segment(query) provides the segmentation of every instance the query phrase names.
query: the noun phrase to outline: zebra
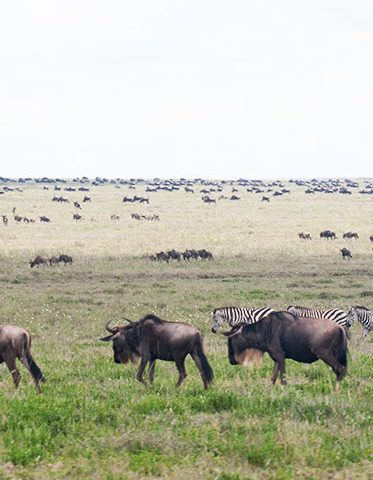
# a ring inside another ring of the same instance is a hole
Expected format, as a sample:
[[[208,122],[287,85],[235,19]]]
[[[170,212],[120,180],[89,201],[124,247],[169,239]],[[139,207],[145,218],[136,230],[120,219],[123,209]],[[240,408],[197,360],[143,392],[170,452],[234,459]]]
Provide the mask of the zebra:
[[[275,311],[275,310],[269,307],[257,308],[227,307],[223,307],[214,310],[212,320],[211,332],[216,333],[223,323],[227,322],[232,328],[242,323],[251,324],[256,323],[264,318],[269,314]],[[237,363],[244,366],[249,366],[258,365],[261,363],[264,352],[256,349],[247,348],[238,356],[236,358]]]
[[[320,318],[325,318],[333,321],[348,331],[349,326],[347,322],[347,313],[340,309],[330,309],[324,310],[298,306],[289,306],[287,309],[288,312],[294,315],[303,317]]]
[[[252,324],[257,322],[261,320],[271,313],[275,311],[275,310],[269,307],[257,308],[231,307],[223,307],[214,310],[212,320],[211,331],[215,334],[224,322],[228,323],[232,327],[236,326],[243,323]]]
[[[348,312],[347,317],[347,324],[349,328],[356,321],[360,322],[363,328],[363,331],[360,342],[361,342],[365,339],[369,332],[369,331],[373,329],[373,311],[368,310],[366,307],[360,306],[351,306]]]

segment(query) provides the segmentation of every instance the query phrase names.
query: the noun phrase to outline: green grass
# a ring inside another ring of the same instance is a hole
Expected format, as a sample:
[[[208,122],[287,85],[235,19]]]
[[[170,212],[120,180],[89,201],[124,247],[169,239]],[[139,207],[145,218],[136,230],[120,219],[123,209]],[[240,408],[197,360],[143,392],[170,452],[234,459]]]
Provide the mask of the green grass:
[[[354,326],[348,374],[337,394],[332,370],[320,361],[310,366],[287,361],[287,387],[270,385],[272,362],[267,355],[261,367],[251,370],[229,365],[225,339],[209,332],[211,311],[221,305],[269,305],[282,310],[291,304],[346,308],[351,304],[369,304],[373,289],[370,235],[368,198],[308,197],[298,191],[263,208],[256,197],[244,194],[241,202],[205,206],[198,198],[181,193],[156,193],[150,207],[130,208],[119,203],[127,189],[116,192],[109,186],[92,191],[93,202],[82,211],[87,218],[94,215],[98,221],[73,225],[68,207],[45,202],[52,194],[31,186],[23,192],[1,198],[0,213],[9,213],[13,205],[25,214],[32,210],[52,216],[53,225],[1,225],[0,280],[2,291],[0,322],[20,324],[33,333],[33,352],[47,379],[41,395],[36,394],[30,378],[23,368],[20,388],[15,391],[5,366],[0,367],[0,478],[42,479],[83,478],[131,479],[142,478],[202,478],[226,480],[251,479],[318,479],[369,478],[372,467],[372,338],[361,346],[355,343],[360,334],[360,326]],[[215,373],[215,384],[205,392],[193,361],[187,360],[188,377],[180,389],[176,389],[177,372],[173,363],[157,362],[154,385],[146,388],[135,380],[135,367],[114,364],[110,345],[99,341],[108,318],[120,323],[122,315],[135,319],[151,311],[166,319],[192,322],[204,332],[206,352]],[[217,258],[212,262],[158,264],[141,257],[146,253],[172,248],[201,247],[211,249]],[[337,254],[343,240],[326,243],[317,238],[318,230],[335,227],[338,232],[357,229],[361,237],[354,245],[354,260],[343,262]],[[54,254],[61,250],[74,256],[73,267],[30,269],[26,261],[36,253]],[[132,222],[126,216],[133,210],[158,212],[162,218],[159,224]],[[296,240],[296,230],[311,231],[315,240],[307,245]],[[109,216],[117,211],[122,216],[119,224],[111,224]]]

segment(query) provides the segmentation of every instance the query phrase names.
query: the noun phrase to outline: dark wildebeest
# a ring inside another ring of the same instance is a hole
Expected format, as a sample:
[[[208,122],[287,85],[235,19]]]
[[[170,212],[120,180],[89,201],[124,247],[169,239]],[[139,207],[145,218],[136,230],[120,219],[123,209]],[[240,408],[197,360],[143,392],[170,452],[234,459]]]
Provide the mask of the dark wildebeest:
[[[21,222],[23,218],[22,216],[16,215],[15,214],[14,219],[16,222]]]
[[[91,202],[91,197],[89,196],[84,196],[83,201],[83,203],[87,202]]]
[[[74,202],[74,207],[78,208],[76,209],[81,209],[81,206],[79,202],[75,201]]]
[[[31,268],[35,267],[33,266],[48,265],[49,261],[48,258],[37,255],[33,261],[32,259],[29,263]]]
[[[73,260],[74,259],[70,256],[63,254],[62,253],[59,257],[59,262],[67,264],[72,264]]]
[[[371,242],[373,242],[373,234],[369,237]]]
[[[50,266],[55,265],[59,263],[59,258],[55,256],[52,256],[49,260],[49,264]]]
[[[74,213],[73,216],[73,220],[80,221],[83,217],[79,214],[78,213]]]
[[[114,362],[126,364],[130,360],[134,363],[140,357],[141,361],[136,377],[142,384],[147,385],[143,378],[144,370],[149,362],[149,382],[153,383],[155,364],[156,360],[175,361],[179,374],[177,385],[179,387],[187,375],[184,366],[186,356],[190,354],[199,369],[205,390],[213,380],[213,372],[204,353],[203,346],[203,337],[201,332],[193,326],[185,323],[165,321],[150,313],[135,323],[131,321],[129,325],[110,328],[107,321],[106,328],[111,335],[100,339],[104,341],[113,341]]]
[[[340,251],[342,255],[343,259],[345,259],[347,257],[349,259],[353,258],[352,257],[351,251],[344,247]]]
[[[299,234],[298,232],[298,237],[301,239],[307,240],[311,240],[311,236],[310,233],[300,232]]]
[[[40,222],[50,222],[50,219],[48,217],[44,216],[40,216],[40,218],[39,216]]]
[[[35,362],[31,354],[31,336],[27,331],[20,327],[12,325],[0,325],[0,363],[5,362],[9,371],[12,375],[15,387],[18,387],[20,379],[20,374],[15,363],[17,358],[22,362],[33,377],[37,390],[40,392],[39,382],[45,382],[45,379],[40,369]]]
[[[325,231],[320,232],[320,238],[332,239],[332,240],[337,238],[335,232],[333,232],[329,230],[325,230]]]
[[[262,197],[261,201],[265,201],[270,202],[270,198],[267,196],[262,196]]]
[[[359,237],[358,233],[356,232],[348,232],[343,234],[343,238],[347,238],[351,239],[353,238],[358,239]]]
[[[7,215],[2,215],[2,219],[3,223],[5,226],[8,225],[8,219]]]
[[[228,336],[228,351],[230,364],[238,364],[236,359],[246,348],[255,348],[269,353],[275,364],[272,376],[272,383],[275,384],[279,370],[282,384],[286,384],[285,377],[285,357],[303,363],[312,363],[320,359],[330,366],[336,375],[337,381],[341,381],[345,376],[347,368],[347,341],[344,329],[329,319],[319,319],[294,316],[288,312],[273,312],[259,322],[253,324],[236,327],[224,335]]]

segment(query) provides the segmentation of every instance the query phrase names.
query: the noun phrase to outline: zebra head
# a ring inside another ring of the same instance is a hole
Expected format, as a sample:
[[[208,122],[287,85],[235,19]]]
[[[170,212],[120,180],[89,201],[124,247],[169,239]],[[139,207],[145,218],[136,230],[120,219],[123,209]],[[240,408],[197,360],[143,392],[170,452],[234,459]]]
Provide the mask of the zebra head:
[[[299,313],[299,308],[294,306],[289,306],[287,309],[288,312],[294,315],[298,315]]]
[[[358,312],[356,307],[355,306],[351,306],[349,309],[346,319],[346,325],[349,329],[351,327],[354,322],[358,320]]]
[[[221,309],[215,309],[213,313],[211,325],[211,332],[216,333],[223,323],[226,322],[226,318],[223,310]]]

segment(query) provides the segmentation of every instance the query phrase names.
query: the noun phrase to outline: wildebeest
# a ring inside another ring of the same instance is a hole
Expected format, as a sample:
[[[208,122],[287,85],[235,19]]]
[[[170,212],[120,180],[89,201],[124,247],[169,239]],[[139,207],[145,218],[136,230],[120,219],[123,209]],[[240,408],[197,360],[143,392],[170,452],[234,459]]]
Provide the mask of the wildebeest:
[[[108,321],[105,328],[110,332],[109,336],[100,339],[101,341],[113,341],[114,359],[115,363],[127,364],[129,360],[136,363],[137,358],[141,359],[136,378],[145,385],[143,374],[146,367],[149,362],[149,382],[153,383],[155,364],[156,360],[175,361],[179,374],[177,385],[179,387],[187,375],[185,369],[185,358],[189,353],[199,369],[205,390],[213,380],[213,372],[204,353],[202,333],[192,325],[184,323],[164,321],[151,313],[136,322],[132,322],[128,325],[113,327],[109,327]]]
[[[341,381],[345,376],[347,368],[347,340],[345,330],[330,320],[300,317],[295,316],[287,312],[273,312],[259,322],[234,328],[224,335],[228,336],[228,356],[231,364],[237,364],[237,357],[248,348],[255,348],[269,353],[275,363],[271,379],[273,384],[276,382],[279,370],[282,384],[286,384],[285,377],[285,359],[287,358],[304,363],[312,363],[320,359],[330,366],[336,375],[337,381]]]
[[[84,196],[83,201],[83,203],[90,202],[91,202],[91,196],[86,196],[88,195]]]
[[[371,242],[373,242],[373,234],[369,237]]]
[[[59,257],[59,262],[67,264],[72,264],[73,260],[73,258],[72,257],[65,254],[61,254]]]
[[[17,368],[16,361],[17,357],[21,361],[33,377],[35,385],[38,391],[40,391],[39,382],[45,382],[45,379],[40,369],[35,362],[31,353],[31,336],[27,331],[20,327],[13,325],[0,325],[0,363],[5,362],[9,371],[12,375],[15,387],[18,387],[20,379],[20,374]]]
[[[79,221],[83,218],[82,215],[81,215],[78,213],[74,213],[73,216],[73,220]]]
[[[74,202],[74,207],[78,208],[76,209],[81,209],[81,206],[79,202],[75,201]]]
[[[325,230],[325,231],[320,232],[320,238],[332,239],[332,240],[337,238],[335,232],[329,230]]]
[[[311,236],[310,233],[300,232],[299,234],[298,232],[298,237],[301,239],[307,240],[311,240]]]
[[[53,257],[49,258],[49,264],[50,266],[55,265],[59,263],[59,258],[55,256],[51,256]]]
[[[45,257],[38,255],[37,255],[33,261],[32,259],[29,263],[31,268],[35,267],[33,266],[48,265],[49,261],[49,259]]]
[[[340,251],[342,255],[342,258],[345,259],[347,257],[349,259],[353,258],[352,257],[351,251],[344,247]]]
[[[119,215],[115,214],[112,214],[111,216],[111,220],[115,220],[113,221],[117,220],[121,220],[120,219]]]
[[[353,238],[358,239],[359,237],[358,233],[356,232],[347,232],[343,234],[343,240],[344,238],[348,238],[352,239]]]
[[[50,219],[48,217],[44,216],[40,216],[40,218],[39,216],[40,222],[46,222],[46,223],[50,222]]]
[[[270,198],[267,196],[262,196],[262,197],[261,201],[265,201],[270,202]]]
[[[4,225],[8,225],[8,219],[7,215],[2,215],[2,220]]]

